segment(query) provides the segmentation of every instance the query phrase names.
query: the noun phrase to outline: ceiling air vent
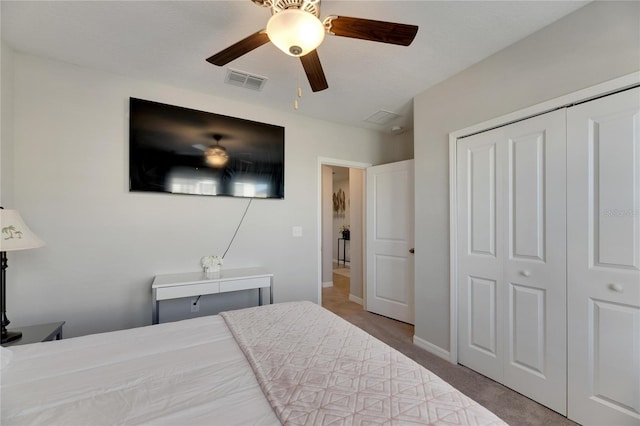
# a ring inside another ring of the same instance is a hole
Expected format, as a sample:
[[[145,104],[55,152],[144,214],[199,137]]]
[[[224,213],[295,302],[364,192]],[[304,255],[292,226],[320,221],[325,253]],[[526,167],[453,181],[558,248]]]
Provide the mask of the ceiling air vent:
[[[251,74],[241,71],[237,70],[229,69],[225,79],[225,83],[236,86],[242,87],[253,90],[260,91],[266,83],[267,79],[266,77],[259,76]]]
[[[388,124],[391,121],[400,116],[399,114],[385,110],[380,110],[363,120],[367,122],[375,124],[382,125]]]

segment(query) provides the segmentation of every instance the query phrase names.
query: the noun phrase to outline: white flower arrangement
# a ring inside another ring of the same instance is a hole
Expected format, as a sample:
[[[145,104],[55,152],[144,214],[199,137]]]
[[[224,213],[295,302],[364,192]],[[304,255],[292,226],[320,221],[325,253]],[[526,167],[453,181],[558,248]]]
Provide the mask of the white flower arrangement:
[[[201,264],[205,271],[206,272],[219,271],[221,266],[223,265],[223,259],[215,254],[210,256],[204,256],[201,260]]]

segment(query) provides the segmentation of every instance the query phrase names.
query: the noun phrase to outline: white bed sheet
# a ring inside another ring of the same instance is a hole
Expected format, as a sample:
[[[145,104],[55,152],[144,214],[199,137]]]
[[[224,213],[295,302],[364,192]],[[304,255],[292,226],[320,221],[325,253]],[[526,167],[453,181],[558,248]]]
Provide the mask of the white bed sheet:
[[[11,347],[12,356],[9,365],[2,369],[0,392],[0,424],[5,425],[144,425],[280,425],[273,410],[264,396],[250,366],[221,317],[210,316],[183,321],[38,344]]]

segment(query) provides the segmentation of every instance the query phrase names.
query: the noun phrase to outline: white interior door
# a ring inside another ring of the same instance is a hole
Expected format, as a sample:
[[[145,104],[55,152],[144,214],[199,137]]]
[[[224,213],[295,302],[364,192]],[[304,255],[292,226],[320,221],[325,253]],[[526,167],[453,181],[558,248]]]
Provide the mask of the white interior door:
[[[366,307],[368,311],[413,324],[414,320],[414,261],[412,252],[414,240],[414,166],[413,159],[399,162],[367,168],[366,182],[367,212],[367,255]]]
[[[566,413],[566,313],[565,142],[565,111],[561,110],[461,139],[457,147],[458,239],[459,362],[512,388],[561,413]]]
[[[640,89],[638,88],[568,108],[568,191],[567,195],[568,231],[568,324],[569,331],[568,417],[585,425],[640,425]]]

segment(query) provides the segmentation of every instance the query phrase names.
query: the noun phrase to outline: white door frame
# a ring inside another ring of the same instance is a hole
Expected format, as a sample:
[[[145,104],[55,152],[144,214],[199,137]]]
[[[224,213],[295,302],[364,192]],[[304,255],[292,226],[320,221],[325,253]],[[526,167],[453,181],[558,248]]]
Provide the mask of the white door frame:
[[[318,255],[318,277],[317,281],[318,287],[318,304],[322,306],[322,234],[323,230],[322,225],[322,165],[334,166],[358,169],[364,170],[373,164],[326,157],[318,157],[317,168],[317,180],[318,184],[317,195],[318,193],[317,202],[318,208],[317,221],[318,245],[317,249]],[[366,307],[366,274],[363,274],[363,307]],[[366,233],[363,233],[363,267],[366,254]],[[363,200],[365,196],[366,182],[366,173],[363,177]]]
[[[519,121],[558,109],[630,88],[640,84],[640,72],[636,72],[581,90],[526,108],[471,126],[449,133],[449,201],[450,223],[450,352],[450,362],[457,364],[458,360],[458,301],[457,270],[458,266],[457,251],[457,222],[455,213],[457,212],[457,140],[461,138]]]

